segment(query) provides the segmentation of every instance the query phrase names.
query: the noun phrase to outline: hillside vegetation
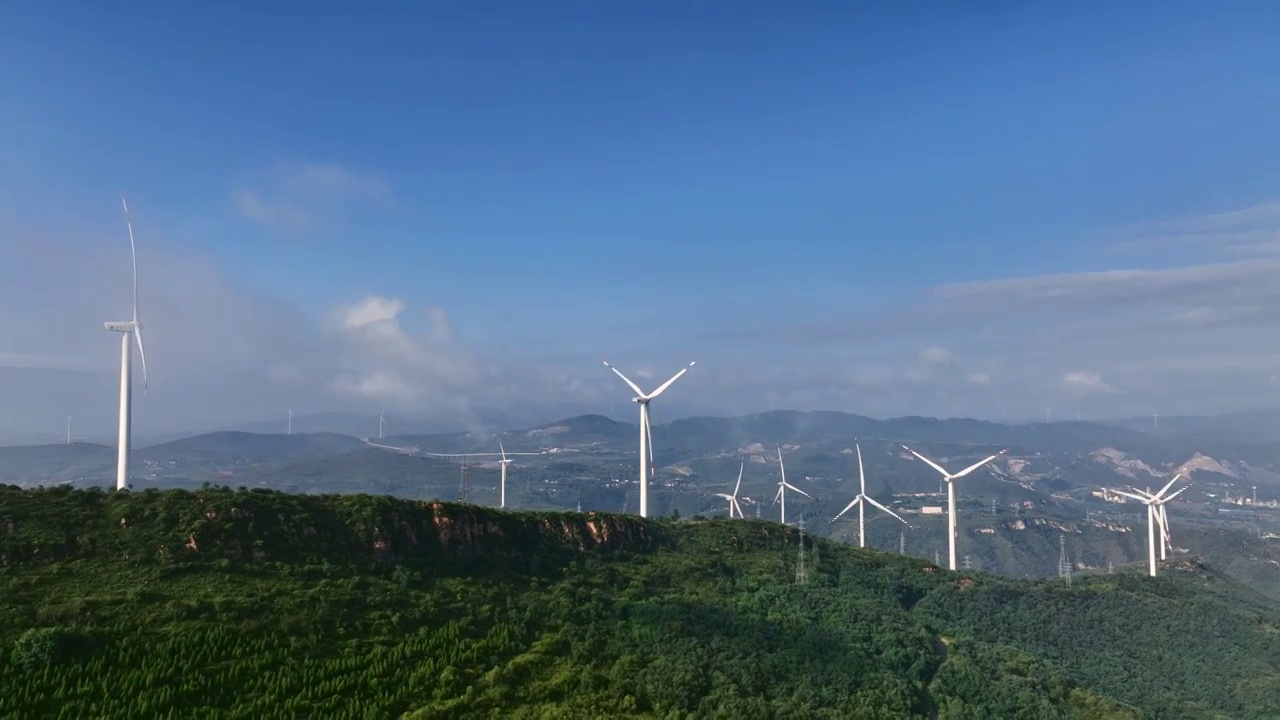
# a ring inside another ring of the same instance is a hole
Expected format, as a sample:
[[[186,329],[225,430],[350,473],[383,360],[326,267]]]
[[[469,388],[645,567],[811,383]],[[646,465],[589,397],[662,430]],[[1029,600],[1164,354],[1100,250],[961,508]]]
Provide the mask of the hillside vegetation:
[[[365,496],[305,496],[223,489],[129,493],[0,487],[0,717],[129,718],[277,717],[548,718],[583,717],[716,718],[1272,718],[1280,716],[1280,613],[1270,601],[1192,561],[1181,560],[1157,580],[1126,573],[1078,579],[1073,586],[950,573],[921,560],[818,542],[804,546],[809,582],[797,584],[798,532],[758,521],[663,522],[616,515],[502,512],[478,507]]]

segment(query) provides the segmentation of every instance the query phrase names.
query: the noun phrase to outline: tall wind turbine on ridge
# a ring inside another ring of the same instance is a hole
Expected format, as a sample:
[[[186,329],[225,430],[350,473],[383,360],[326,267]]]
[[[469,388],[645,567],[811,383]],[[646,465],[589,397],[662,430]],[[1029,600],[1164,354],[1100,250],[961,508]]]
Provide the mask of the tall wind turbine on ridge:
[[[971,473],[1007,452],[1007,448],[1000,451],[954,474],[950,473],[935,462],[906,446],[902,444],[902,448],[933,468],[942,475],[947,484],[948,504],[949,562],[949,569],[953,571],[957,570],[957,513],[956,504],[955,481]]]
[[[1184,487],[1166,497],[1165,494],[1184,473],[1179,472],[1158,493],[1152,494],[1140,491],[1128,492],[1116,490],[1110,491],[1116,494],[1137,500],[1147,506],[1148,532],[1149,568],[1149,575],[1153,577],[1157,576],[1156,543],[1156,526],[1161,524],[1163,541],[1164,526],[1160,519],[1164,504],[1188,488]]]
[[[122,345],[119,409],[118,453],[116,489],[127,489],[131,435],[132,359],[132,345],[136,341],[141,361],[144,382],[143,391],[145,397],[147,390],[147,368],[138,310],[138,285],[135,241],[126,201],[121,197],[131,248],[133,288],[132,301],[132,320],[103,323],[108,331],[122,333]]]
[[[640,447],[639,454],[640,504],[640,517],[648,517],[648,477],[649,465],[647,456],[652,444],[649,416],[649,403],[664,392],[678,379],[697,363],[695,361],[690,363],[651,393],[646,394],[632,381],[605,360],[601,362],[620,377],[636,394],[632,401],[640,405]]]
[[[728,509],[729,517],[732,518],[736,515],[739,519],[745,517],[738,503],[737,498],[739,492],[745,465],[744,461],[740,466],[740,470],[734,490],[732,495],[724,493],[716,493],[716,496],[726,499],[728,502]]]
[[[856,498],[833,518],[833,522],[838,519],[856,505],[859,510],[858,516],[859,526],[859,547],[865,547],[865,538],[864,513],[866,504],[868,503],[887,513],[910,527],[909,523],[888,508],[866,495],[865,490],[865,476],[862,458],[859,445],[855,444],[857,456],[860,482],[860,491]]]
[[[780,512],[780,522],[786,526],[785,513],[785,491],[789,489],[811,498],[808,494],[786,481],[785,474],[785,469],[781,449],[779,446],[778,451],[778,456],[780,468],[780,479],[778,492],[775,498],[775,504],[781,503]]]

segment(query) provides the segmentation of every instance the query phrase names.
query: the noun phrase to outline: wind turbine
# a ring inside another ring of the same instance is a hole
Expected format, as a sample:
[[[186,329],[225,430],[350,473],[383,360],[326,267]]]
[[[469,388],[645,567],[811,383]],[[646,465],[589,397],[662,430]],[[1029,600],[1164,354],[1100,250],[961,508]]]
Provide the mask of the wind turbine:
[[[649,418],[649,403],[664,392],[679,378],[695,365],[696,361],[690,363],[651,393],[646,394],[637,385],[606,361],[601,362],[620,377],[636,394],[632,401],[640,405],[640,448],[639,453],[640,503],[640,517],[648,517],[648,489],[649,455],[652,449],[652,439]]]
[[[781,503],[780,512],[780,522],[784,525],[786,524],[785,515],[785,490],[790,489],[807,497],[811,497],[802,490],[787,482],[785,478],[785,468],[780,447],[778,447],[778,455],[781,475],[777,494],[775,497],[775,504]]]
[[[738,503],[737,498],[743,475],[743,470],[745,466],[745,461],[740,466],[740,472],[732,495],[723,493],[717,493],[716,496],[726,499],[728,503],[729,518],[733,518],[736,511],[738,519],[745,517]]]
[[[130,240],[133,276],[132,321],[104,322],[104,327],[109,331],[122,334],[117,473],[116,489],[127,489],[131,431],[132,355],[132,345],[135,340],[142,364],[144,397],[147,391],[147,373],[144,347],[138,311],[138,285],[137,278],[136,245],[126,202],[122,196],[122,204]]]
[[[507,466],[512,460],[507,457],[503,446],[501,440],[499,440],[501,458],[500,463],[501,480],[500,481],[500,508],[505,508],[505,488],[507,473]]]
[[[902,447],[917,458],[925,462],[941,474],[947,484],[948,506],[949,562],[949,570],[957,570],[957,529],[955,481],[971,473],[1007,452],[1007,448],[1000,451],[954,474],[950,473],[936,463],[904,445]]]
[[[385,410],[380,408],[379,419],[379,439],[384,439]]]
[[[848,505],[833,518],[833,522],[838,519],[856,505],[859,511],[858,515],[859,529],[859,547],[865,547],[865,537],[864,514],[866,503],[870,504],[894,517],[910,527],[910,524],[891,510],[865,494],[865,473],[859,445],[855,444],[858,462],[860,482],[860,491],[853,501]]]
[[[287,434],[291,436],[292,434],[293,412],[290,408],[288,411],[288,417]]]
[[[1147,506],[1148,526],[1149,574],[1153,577],[1157,576],[1155,528],[1158,524],[1161,528],[1161,559],[1165,559],[1165,542],[1167,542],[1167,516],[1164,511],[1164,504],[1171,500],[1190,486],[1185,486],[1167,497],[1164,495],[1180,477],[1184,474],[1180,471],[1157,493],[1153,494],[1131,488],[1132,492],[1112,490],[1113,493],[1137,500]]]

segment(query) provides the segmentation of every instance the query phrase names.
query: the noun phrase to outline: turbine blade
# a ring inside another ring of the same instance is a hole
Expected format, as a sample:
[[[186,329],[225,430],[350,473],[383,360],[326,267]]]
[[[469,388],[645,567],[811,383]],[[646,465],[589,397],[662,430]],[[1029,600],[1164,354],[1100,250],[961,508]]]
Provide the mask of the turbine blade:
[[[789,483],[784,483],[785,487],[803,495],[806,497],[811,497],[809,494],[802,490]]]
[[[919,459],[925,462],[941,474],[949,479],[951,477],[948,472],[935,462],[906,446],[902,445],[903,448]]]
[[[1161,499],[1160,503],[1162,507],[1166,503],[1170,501],[1186,490],[1191,486],[1189,485],[1183,487],[1166,497]]]
[[[783,490],[783,484],[780,484],[777,492],[774,499],[773,504],[777,505],[782,496]]]
[[[614,367],[610,365],[607,361],[602,361],[602,363],[616,374],[640,397],[645,397],[645,395],[641,389],[633,382]]]
[[[863,496],[859,496],[851,502],[833,518],[833,522],[837,520],[846,513],[857,505],[861,500]]]
[[[1129,486],[1129,491],[1136,494],[1141,496],[1145,499],[1154,499],[1155,495],[1147,491],[1137,488],[1133,486]]]
[[[653,446],[651,424],[651,412],[646,414],[645,429],[649,452],[650,468],[650,479],[654,477],[656,465]]]
[[[121,200],[129,236],[131,248],[132,278],[133,288],[132,296],[133,300],[133,322],[138,322],[138,284],[136,254],[136,245],[126,200],[122,195]]]
[[[909,525],[909,523],[904,519],[887,507],[879,503],[872,498],[866,497],[867,502],[879,509],[887,513],[905,524]]]
[[[1119,490],[1111,490],[1112,493],[1138,500],[1150,506],[1151,501],[1149,498],[1145,498],[1135,494]]]
[[[145,354],[145,349],[141,331],[141,325],[136,325],[132,331],[134,335],[136,343],[138,347],[142,367],[144,396],[146,396],[148,388],[148,383],[147,366]]]
[[[736,498],[732,498],[731,501],[733,509],[737,511],[737,516],[742,519],[746,519],[745,518],[744,514]]]
[[[743,471],[745,466],[745,462],[742,462],[740,466],[740,470],[735,487],[733,494],[734,498],[736,498],[739,492],[742,479],[743,475]]]
[[[1183,473],[1180,471],[1157,493],[1155,495],[1156,499],[1162,497],[1178,479],[1182,477]]]
[[[865,495],[865,476],[863,462],[860,450],[860,444],[855,444],[857,456],[860,481],[860,495]]]
[[[779,445],[778,450],[778,456],[780,468],[781,480],[781,484],[786,484],[785,475],[785,468],[784,464],[781,450]]]
[[[683,368],[668,380],[647,396],[651,399],[658,397],[678,379],[697,363],[693,361]]]
[[[954,480],[965,476],[978,469],[1007,452],[1007,448],[1006,448],[963,470],[953,476]]]
[[[503,445],[500,439],[499,441],[500,449],[500,453],[502,458],[502,462],[505,463],[507,459]]]

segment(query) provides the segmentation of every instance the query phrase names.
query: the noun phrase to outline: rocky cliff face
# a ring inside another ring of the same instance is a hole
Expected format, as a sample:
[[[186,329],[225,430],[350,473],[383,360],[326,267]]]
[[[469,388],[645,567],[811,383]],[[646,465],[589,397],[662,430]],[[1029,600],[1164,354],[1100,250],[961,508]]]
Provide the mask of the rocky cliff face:
[[[0,488],[0,564],[37,563],[75,557],[116,556],[139,561],[194,562],[217,560],[299,562],[457,563],[515,560],[589,552],[648,549],[667,543],[661,525],[631,516],[594,513],[514,513],[476,506],[367,496],[305,496],[211,488],[194,492],[176,490],[117,494],[93,490]]]

